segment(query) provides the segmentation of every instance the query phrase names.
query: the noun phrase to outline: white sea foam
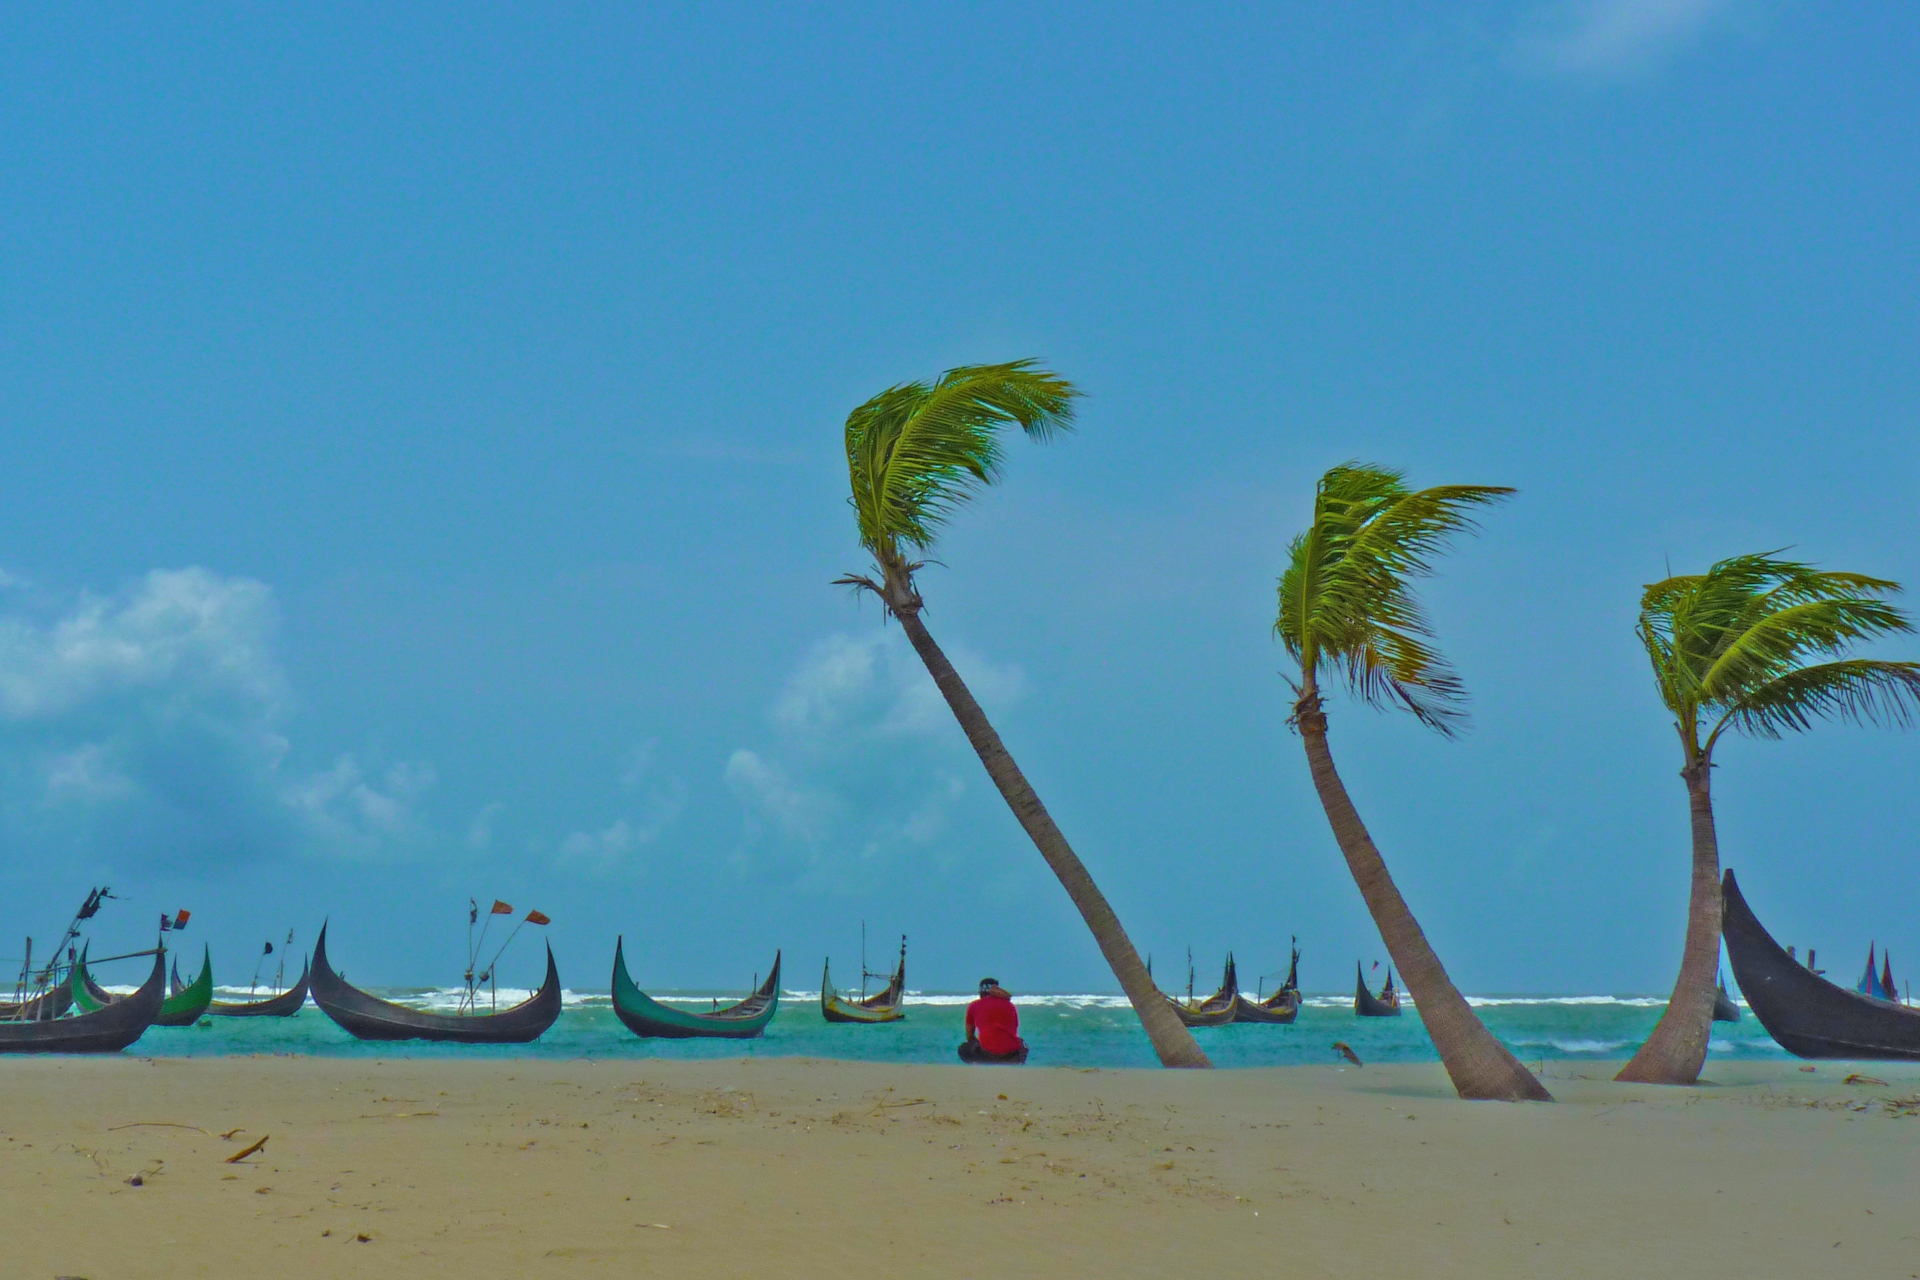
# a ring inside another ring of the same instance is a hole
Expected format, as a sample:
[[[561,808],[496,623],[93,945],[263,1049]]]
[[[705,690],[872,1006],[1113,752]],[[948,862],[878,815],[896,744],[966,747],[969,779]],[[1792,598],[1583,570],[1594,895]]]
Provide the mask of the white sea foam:
[[[1606,1053],[1637,1045],[1639,1041],[1628,1039],[1611,1039],[1556,1038],[1541,1040],[1514,1040],[1511,1047],[1521,1050],[1547,1048],[1568,1054]]]

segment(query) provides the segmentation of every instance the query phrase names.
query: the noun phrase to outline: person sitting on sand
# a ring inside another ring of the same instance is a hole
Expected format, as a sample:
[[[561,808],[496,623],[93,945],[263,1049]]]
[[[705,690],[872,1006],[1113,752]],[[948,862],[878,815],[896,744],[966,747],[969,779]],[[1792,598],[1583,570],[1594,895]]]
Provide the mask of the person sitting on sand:
[[[1028,1050],[1018,1034],[1018,1014],[1009,992],[1002,988],[994,977],[982,978],[979,987],[980,996],[967,1007],[965,1020],[966,1040],[958,1049],[960,1059],[970,1063],[1025,1063]]]

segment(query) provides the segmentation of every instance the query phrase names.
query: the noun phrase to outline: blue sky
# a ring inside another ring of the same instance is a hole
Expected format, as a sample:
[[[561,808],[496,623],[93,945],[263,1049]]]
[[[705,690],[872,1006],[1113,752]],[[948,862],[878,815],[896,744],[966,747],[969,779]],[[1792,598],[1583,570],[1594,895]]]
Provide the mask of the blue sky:
[[[1414,481],[1518,485],[1427,591],[1443,643],[1476,697],[1463,742],[1336,702],[1332,740],[1357,801],[1440,952],[1469,990],[1665,990],[1679,955],[1688,848],[1678,755],[1630,630],[1641,583],[1730,554],[1783,547],[1826,565],[1920,581],[1919,103],[1911,68],[1920,12],[1749,0],[1532,0],[1332,12],[1313,5],[616,9],[14,10],[0,49],[0,425],[9,462],[0,513],[0,937],[50,933],[94,881],[118,887],[101,939],[137,940],[160,908],[192,907],[221,964],[244,973],[261,939],[332,918],[337,952],[358,978],[431,982],[455,975],[469,895],[544,909],[568,981],[603,985],[617,931],[643,985],[742,985],[782,945],[797,981],[872,935],[911,934],[916,985],[957,987],[990,970],[1018,989],[1111,988],[1092,943],[998,799],[897,633],[830,581],[861,567],[837,448],[846,411],[878,389],[956,364],[1039,355],[1087,391],[1080,432],[1054,447],[1012,449],[1008,482],[958,519],[924,588],[941,637],[1145,951],[1272,970],[1300,934],[1308,985],[1335,988],[1381,950],[1310,792],[1269,630],[1280,558],[1325,467],[1351,457],[1405,466]],[[1780,936],[1854,964],[1871,937],[1920,962],[1920,919],[1906,898],[1920,816],[1914,733],[1826,728],[1797,742],[1731,744],[1716,779],[1724,854]]]

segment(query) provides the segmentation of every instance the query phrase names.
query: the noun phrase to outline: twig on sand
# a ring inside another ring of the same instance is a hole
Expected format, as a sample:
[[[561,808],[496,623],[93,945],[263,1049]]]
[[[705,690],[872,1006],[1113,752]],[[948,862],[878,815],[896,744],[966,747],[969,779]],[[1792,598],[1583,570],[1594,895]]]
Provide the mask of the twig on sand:
[[[261,1150],[268,1142],[270,1135],[261,1138],[257,1141],[236,1154],[225,1158],[224,1162],[230,1164],[239,1162]]]
[[[1879,1078],[1859,1073],[1853,1073],[1844,1077],[1842,1083],[1853,1085],[1868,1085],[1884,1087],[1888,1087],[1888,1082]]]
[[[211,1132],[197,1126],[175,1122],[130,1122],[125,1124],[110,1126],[108,1131],[113,1131],[136,1127],[173,1127],[191,1130],[210,1136],[215,1136]]]

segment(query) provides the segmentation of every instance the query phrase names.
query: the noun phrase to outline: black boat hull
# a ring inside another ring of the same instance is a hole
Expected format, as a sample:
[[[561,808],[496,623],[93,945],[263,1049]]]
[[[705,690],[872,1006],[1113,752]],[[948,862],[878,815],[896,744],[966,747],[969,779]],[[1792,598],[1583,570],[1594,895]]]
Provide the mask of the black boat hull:
[[[310,980],[310,966],[303,964],[303,970],[299,980],[285,992],[262,1000],[246,1002],[212,1002],[206,1012],[211,1015],[225,1017],[290,1017],[299,1011],[308,999]]]
[[[1389,1002],[1381,999],[1368,990],[1363,972],[1357,964],[1357,982],[1355,1000],[1355,1014],[1361,1017],[1401,1017],[1402,1011],[1398,1001]]]
[[[1799,1057],[1815,1059],[1880,1060],[1920,1060],[1920,1010],[1869,997],[1828,982],[1788,955],[1770,936],[1745,901],[1732,870],[1723,877],[1723,934],[1732,968],[1750,1011],[1782,1048]]]
[[[1716,1022],[1738,1022],[1741,1015],[1738,1005],[1734,1003],[1722,986],[1716,990],[1712,1019]]]
[[[308,987],[316,1004],[335,1022],[358,1039],[373,1041],[421,1040],[473,1044],[528,1043],[540,1037],[560,1015],[562,991],[550,945],[547,949],[547,971],[541,987],[525,1002],[495,1014],[447,1015],[418,1010],[379,999],[350,985],[331,969],[326,952],[326,930],[323,924],[312,959]]]
[[[1292,1024],[1297,1018],[1300,1006],[1298,992],[1287,991],[1266,1001],[1251,1000],[1241,995],[1236,995],[1234,1022],[1262,1024]]]
[[[64,1015],[73,1003],[71,984],[66,982],[23,1002],[0,1002],[0,1020],[34,1021],[56,1019]]]
[[[136,1042],[152,1023],[167,995],[164,954],[156,952],[152,973],[138,991],[99,1010],[74,1017],[21,1022],[0,1022],[0,1053],[115,1053]]]

